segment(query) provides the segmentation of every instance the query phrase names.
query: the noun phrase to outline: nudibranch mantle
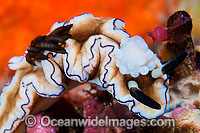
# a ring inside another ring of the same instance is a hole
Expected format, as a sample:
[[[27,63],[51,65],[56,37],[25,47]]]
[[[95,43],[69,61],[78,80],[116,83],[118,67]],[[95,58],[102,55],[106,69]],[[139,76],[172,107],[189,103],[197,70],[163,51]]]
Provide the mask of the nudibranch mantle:
[[[9,62],[9,68],[16,71],[16,73],[11,82],[11,83],[4,87],[1,95],[0,118],[0,127],[1,131],[12,131],[16,129],[29,113],[36,113],[47,108],[51,105],[67,91],[71,89],[70,85],[75,84],[79,85],[86,82],[95,83],[110,92],[119,103],[127,105],[132,112],[148,119],[156,118],[164,113],[169,97],[167,85],[167,74],[162,74],[161,76],[154,78],[150,75],[152,71],[162,66],[162,65],[158,57],[149,49],[147,44],[141,37],[137,36],[131,37],[125,30],[125,25],[122,20],[113,18],[94,17],[90,14],[84,14],[75,17],[68,22],[58,22],[53,25],[50,31],[47,35],[51,35],[57,28],[67,25],[73,24],[69,32],[71,37],[65,41],[64,50],[65,48],[66,53],[57,53],[50,50],[46,50],[42,53],[49,58],[45,60],[35,61],[36,66],[30,65],[25,58],[26,55],[19,57],[13,57]],[[160,105],[154,108],[148,106],[141,102],[142,101],[141,92],[145,99],[151,99]],[[135,92],[130,93],[132,89],[136,89]],[[19,96],[24,95],[24,99]],[[138,94],[137,91],[141,91]]]

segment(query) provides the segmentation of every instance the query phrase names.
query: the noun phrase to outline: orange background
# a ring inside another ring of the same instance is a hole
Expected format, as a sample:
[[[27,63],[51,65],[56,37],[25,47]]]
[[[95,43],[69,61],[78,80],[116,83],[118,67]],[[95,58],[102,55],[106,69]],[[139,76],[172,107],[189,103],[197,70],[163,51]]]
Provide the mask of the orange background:
[[[19,56],[24,54],[24,52],[30,43],[32,39],[39,35],[43,35],[47,33],[54,22],[59,21],[67,21],[73,17],[80,14],[85,13],[91,13],[97,17],[108,17],[119,18],[126,22],[126,26],[127,32],[132,35],[139,35],[145,38],[147,42],[151,41],[151,38],[147,36],[146,32],[152,30],[156,25],[165,26],[167,18],[169,15],[169,4],[171,9],[176,3],[165,0],[101,0],[38,0],[1,0],[0,3],[0,59],[1,63],[0,68],[0,74],[4,71],[8,61],[12,56]]]

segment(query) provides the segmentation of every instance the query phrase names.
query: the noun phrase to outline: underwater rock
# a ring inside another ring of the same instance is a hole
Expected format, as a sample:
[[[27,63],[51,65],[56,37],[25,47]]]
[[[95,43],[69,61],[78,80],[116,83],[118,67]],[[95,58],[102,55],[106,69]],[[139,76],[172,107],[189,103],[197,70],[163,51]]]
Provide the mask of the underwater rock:
[[[177,128],[179,128],[180,130],[184,130],[185,127],[185,129],[190,130],[195,132],[199,132],[200,130],[200,113],[199,109],[193,109],[189,108],[186,106],[182,107],[180,107],[174,110],[172,113],[173,118],[175,118]],[[184,129],[180,129],[182,128],[183,128]]]
[[[179,106],[187,104],[195,104],[198,108],[198,104],[200,100],[200,74],[197,70],[195,73],[195,74],[190,76],[186,78],[184,78],[178,81],[177,83],[170,87],[169,94],[170,92],[170,101],[167,107],[167,112],[176,108]]]
[[[167,28],[158,27],[158,26],[151,32],[149,32],[149,34],[153,39],[154,42],[161,42],[165,45],[161,46],[163,45],[159,43],[154,43],[151,45],[158,45],[162,47],[161,58],[162,62],[165,62],[173,58],[185,50],[189,53],[184,61],[169,75],[171,80],[170,83],[175,82],[192,74],[193,74],[196,69],[195,60],[195,53],[194,46],[192,40],[191,34],[192,26],[192,20],[189,14],[185,11],[178,11],[174,13],[174,14],[170,16],[167,22]],[[158,48],[158,46],[154,46],[154,48]]]
[[[172,59],[174,57],[181,52],[181,51],[186,50],[190,53],[189,54],[186,58],[184,62],[174,70],[174,76],[173,76],[176,81],[180,79],[188,76],[192,74],[195,70],[195,54],[194,47],[191,36],[192,24],[192,20],[190,16],[187,12],[183,11],[179,11],[177,12],[176,12],[169,18],[167,23],[168,37],[168,41],[165,48],[166,51],[171,51],[169,52],[173,54],[171,55]],[[168,53],[163,53],[163,55],[166,55]]]

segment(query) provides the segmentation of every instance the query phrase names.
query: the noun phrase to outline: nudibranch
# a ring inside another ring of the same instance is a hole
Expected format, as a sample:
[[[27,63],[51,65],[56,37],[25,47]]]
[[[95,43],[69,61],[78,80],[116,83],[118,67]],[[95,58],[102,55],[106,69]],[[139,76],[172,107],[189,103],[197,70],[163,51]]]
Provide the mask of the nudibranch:
[[[164,113],[169,100],[167,74],[168,73],[182,62],[187,54],[187,52],[185,51],[170,61],[163,65],[162,64],[159,59],[148,47],[144,39],[138,36],[131,37],[126,31],[124,22],[119,19],[112,18],[94,17],[90,14],[85,14],[75,17],[68,22],[58,22],[54,24],[47,35],[37,37],[32,43],[26,52],[24,56],[14,57],[9,60],[9,68],[16,71],[16,72],[10,83],[3,88],[0,99],[0,128],[1,132],[18,130],[22,128],[22,124],[28,114],[34,114],[46,109],[50,106],[66,92],[74,87],[86,82],[95,83],[111,93],[113,96],[119,103],[127,105],[132,112],[148,119],[156,118],[160,116]]]

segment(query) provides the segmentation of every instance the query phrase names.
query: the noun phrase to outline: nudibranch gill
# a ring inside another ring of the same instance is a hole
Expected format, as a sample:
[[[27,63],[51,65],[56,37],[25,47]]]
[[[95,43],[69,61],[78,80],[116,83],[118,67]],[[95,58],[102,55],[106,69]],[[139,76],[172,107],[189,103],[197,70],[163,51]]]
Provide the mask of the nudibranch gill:
[[[94,17],[90,14],[85,14],[75,17],[68,22],[58,22],[53,25],[49,33],[44,36],[39,36],[34,39],[25,53],[25,55],[11,58],[9,62],[9,68],[17,71],[9,84],[4,87],[0,99],[1,103],[0,108],[0,128],[2,132],[7,131],[13,131],[21,128],[22,123],[27,115],[36,113],[46,109],[50,106],[67,91],[85,82],[94,83],[100,86],[112,94],[113,96],[119,103],[127,105],[132,112],[148,119],[156,118],[160,116],[164,113],[169,100],[167,74],[182,62],[187,54],[187,50],[165,64],[162,65],[159,59],[148,47],[144,39],[138,36],[131,37],[126,31],[124,22],[120,19],[99,17]]]

